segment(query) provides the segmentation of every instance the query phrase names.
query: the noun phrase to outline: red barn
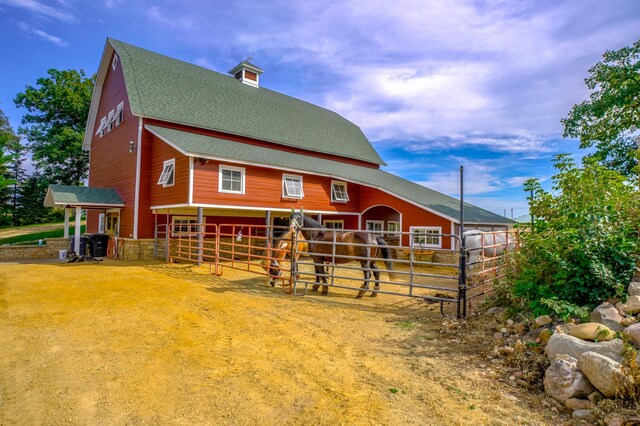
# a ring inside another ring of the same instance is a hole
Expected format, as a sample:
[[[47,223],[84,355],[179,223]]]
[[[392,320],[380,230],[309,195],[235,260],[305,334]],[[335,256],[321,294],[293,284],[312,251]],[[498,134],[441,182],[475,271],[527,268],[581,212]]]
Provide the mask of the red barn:
[[[188,227],[196,222],[199,210],[207,223],[284,224],[292,208],[302,208],[330,227],[378,230],[387,234],[396,231],[415,232],[414,243],[434,248],[451,249],[451,240],[438,235],[454,233],[459,222],[459,200],[381,170],[380,166],[385,164],[359,127],[334,112],[262,87],[260,81],[261,69],[247,61],[234,66],[229,76],[108,38],[101,60],[82,147],[90,152],[89,188],[113,188],[121,198],[123,206],[96,202],[90,204],[63,202],[54,205],[88,209],[87,231],[115,234],[129,244],[152,240],[157,223],[169,223],[176,227]],[[465,204],[465,226],[500,229],[508,226],[508,219],[470,204]],[[49,190],[52,200],[60,187]]]

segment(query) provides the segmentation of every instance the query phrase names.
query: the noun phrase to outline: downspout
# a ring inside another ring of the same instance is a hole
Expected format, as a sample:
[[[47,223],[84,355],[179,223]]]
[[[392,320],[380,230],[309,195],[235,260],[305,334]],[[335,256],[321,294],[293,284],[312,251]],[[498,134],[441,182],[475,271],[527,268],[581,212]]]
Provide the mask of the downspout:
[[[143,118],[139,116],[138,136],[137,140],[136,159],[136,174],[134,204],[134,218],[133,235],[133,239],[138,239],[138,227],[139,205],[140,190],[141,162],[141,141],[143,125]]]

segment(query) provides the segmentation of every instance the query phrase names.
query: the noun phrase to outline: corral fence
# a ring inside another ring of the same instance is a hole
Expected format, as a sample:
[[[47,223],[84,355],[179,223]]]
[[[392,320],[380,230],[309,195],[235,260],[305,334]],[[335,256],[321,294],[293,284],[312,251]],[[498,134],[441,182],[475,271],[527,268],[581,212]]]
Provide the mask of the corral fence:
[[[366,294],[386,294],[421,299],[428,303],[439,303],[441,313],[448,316],[465,317],[472,309],[476,300],[491,290],[493,283],[505,276],[505,253],[517,247],[517,235],[502,231],[486,232],[479,247],[466,247],[459,236],[451,234],[431,234],[427,236],[404,232],[384,233],[373,231],[357,231],[371,234],[373,244],[347,244],[340,241],[338,230],[330,241],[300,241],[300,232],[293,235],[284,249],[276,250],[279,239],[273,236],[285,233],[289,228],[262,225],[214,224],[190,224],[156,225],[154,256],[168,262],[189,263],[208,265],[212,274],[221,275],[226,268],[241,270],[261,275],[276,282],[288,293],[299,295],[318,290],[316,284],[353,291],[354,295],[363,290],[364,270],[372,274]],[[377,236],[383,238],[390,255],[389,259],[382,259],[379,249],[376,257],[355,256],[344,253],[346,246],[376,250],[382,247],[376,243]],[[449,239],[452,250],[440,250],[423,243],[445,241]],[[455,313],[445,313],[445,304],[454,308]],[[378,286],[375,285],[374,272],[379,272]],[[368,261],[375,261],[375,267],[368,265]],[[319,274],[314,273],[317,266]],[[412,242],[407,245],[401,242]]]

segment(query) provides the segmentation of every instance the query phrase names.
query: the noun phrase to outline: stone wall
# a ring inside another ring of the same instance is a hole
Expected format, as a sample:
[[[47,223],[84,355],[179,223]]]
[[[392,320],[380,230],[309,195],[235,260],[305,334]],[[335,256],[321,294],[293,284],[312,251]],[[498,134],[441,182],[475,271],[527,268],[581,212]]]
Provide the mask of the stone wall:
[[[0,246],[0,261],[19,260],[51,259],[55,259],[59,258],[59,250],[68,250],[70,247],[70,242],[69,238],[49,238],[43,240],[44,244],[42,245],[6,245]]]
[[[118,252],[117,259],[122,260],[149,260],[154,259],[154,239],[137,239],[139,240],[124,238],[120,238],[116,241],[118,245],[117,250]]]

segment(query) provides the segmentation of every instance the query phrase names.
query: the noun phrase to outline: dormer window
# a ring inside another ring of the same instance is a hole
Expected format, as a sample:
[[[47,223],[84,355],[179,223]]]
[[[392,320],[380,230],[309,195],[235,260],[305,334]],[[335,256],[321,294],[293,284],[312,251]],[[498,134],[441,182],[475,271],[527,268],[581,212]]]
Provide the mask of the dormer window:
[[[250,86],[259,87],[259,77],[263,72],[263,70],[252,64],[247,60],[245,60],[228,72],[232,75],[237,79],[242,82]]]
[[[107,119],[106,117],[102,117],[99,128],[98,129],[96,133],[97,135],[98,133],[100,137],[103,137],[106,133],[107,125],[106,121]]]
[[[349,201],[349,198],[347,190],[347,183],[339,181],[332,181],[331,200],[333,202],[338,202],[345,203]]]

